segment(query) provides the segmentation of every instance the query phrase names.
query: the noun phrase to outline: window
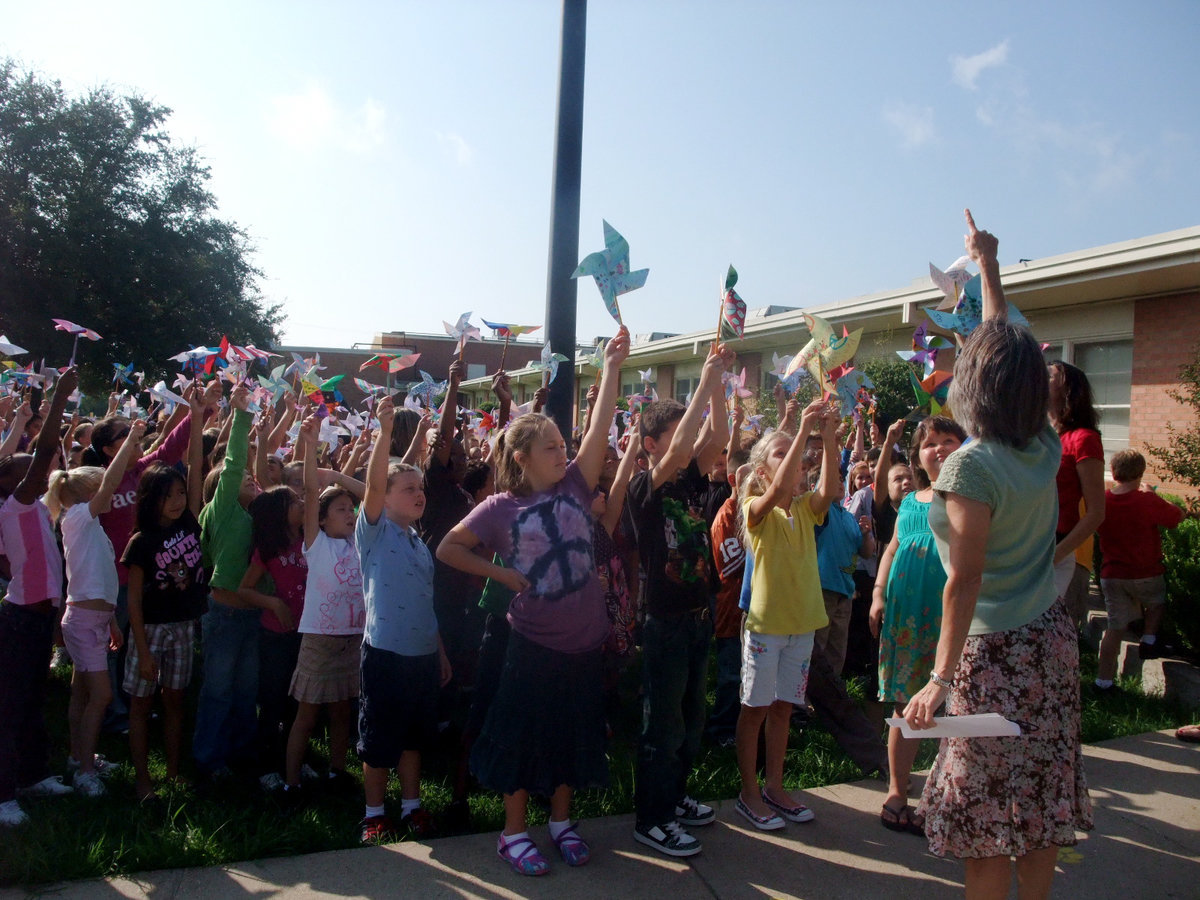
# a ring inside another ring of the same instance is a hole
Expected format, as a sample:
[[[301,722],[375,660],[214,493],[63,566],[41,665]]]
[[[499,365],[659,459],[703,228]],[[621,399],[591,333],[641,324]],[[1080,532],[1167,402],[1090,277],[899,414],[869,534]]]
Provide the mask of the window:
[[[1132,339],[1091,343],[1076,343],[1073,348],[1073,363],[1086,373],[1092,388],[1096,406],[1100,414],[1100,427],[1107,456],[1129,446],[1129,433],[1133,348]]]
[[[699,386],[702,363],[685,363],[676,365],[674,375],[674,399],[682,403],[687,403],[689,398]]]
[[[467,363],[467,380],[471,380],[485,377],[488,373],[488,368],[486,364],[480,363]]]

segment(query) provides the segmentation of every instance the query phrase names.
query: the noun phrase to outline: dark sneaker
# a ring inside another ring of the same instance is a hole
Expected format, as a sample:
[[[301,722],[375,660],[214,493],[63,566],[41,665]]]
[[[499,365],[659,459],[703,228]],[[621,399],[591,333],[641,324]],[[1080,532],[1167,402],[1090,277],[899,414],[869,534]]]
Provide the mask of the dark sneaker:
[[[321,783],[322,788],[327,792],[338,794],[357,793],[360,789],[354,778],[344,770],[337,770],[331,769],[326,777]]]
[[[364,818],[361,824],[360,841],[365,844],[379,844],[393,842],[399,840],[400,836],[390,819],[385,815]]]
[[[1144,660],[1151,660],[1161,658],[1161,652],[1158,643],[1149,644],[1143,641],[1139,645],[1138,651],[1139,659]]]
[[[706,826],[715,821],[716,813],[713,808],[697,801],[689,796],[685,796],[676,806],[675,811],[677,821],[683,825],[692,826]]]
[[[635,828],[635,840],[653,848],[666,855],[674,857],[689,857],[700,853],[702,849],[701,842],[688,833],[678,822],[673,821],[659,826],[646,826],[640,825]]]
[[[401,826],[405,827],[414,838],[421,840],[437,837],[437,827],[433,817],[424,807],[419,807],[400,819]]]

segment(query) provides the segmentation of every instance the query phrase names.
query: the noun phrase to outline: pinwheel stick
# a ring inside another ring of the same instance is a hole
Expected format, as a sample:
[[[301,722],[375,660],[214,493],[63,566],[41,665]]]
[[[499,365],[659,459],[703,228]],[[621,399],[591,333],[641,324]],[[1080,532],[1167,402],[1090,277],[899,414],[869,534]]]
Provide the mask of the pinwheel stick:
[[[504,370],[507,349],[509,344],[511,333],[506,329],[504,344],[502,350],[502,356],[498,367],[500,371]]]
[[[77,350],[80,333],[76,332],[74,337],[73,348],[68,366],[72,368],[75,364],[75,358]]]
[[[543,388],[547,388],[549,383],[549,377],[550,373],[548,368],[542,370],[541,387]]]

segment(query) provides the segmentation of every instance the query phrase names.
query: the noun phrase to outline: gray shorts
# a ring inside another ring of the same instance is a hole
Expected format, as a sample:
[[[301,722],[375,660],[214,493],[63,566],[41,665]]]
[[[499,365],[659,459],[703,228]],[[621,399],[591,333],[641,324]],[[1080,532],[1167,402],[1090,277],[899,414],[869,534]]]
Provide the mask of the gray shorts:
[[[1100,579],[1108,617],[1108,627],[1114,629],[1124,629],[1133,621],[1142,617],[1144,608],[1164,604],[1166,600],[1165,579],[1163,575],[1137,579]]]

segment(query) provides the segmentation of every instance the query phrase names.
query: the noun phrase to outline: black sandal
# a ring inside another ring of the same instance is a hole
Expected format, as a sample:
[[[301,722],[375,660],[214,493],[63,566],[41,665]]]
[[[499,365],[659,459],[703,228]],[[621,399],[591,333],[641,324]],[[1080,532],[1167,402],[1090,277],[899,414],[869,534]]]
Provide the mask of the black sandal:
[[[898,832],[907,832],[910,827],[910,808],[906,805],[898,810],[889,807],[885,804],[881,809],[880,822],[887,830]],[[892,816],[891,820],[886,816]]]

